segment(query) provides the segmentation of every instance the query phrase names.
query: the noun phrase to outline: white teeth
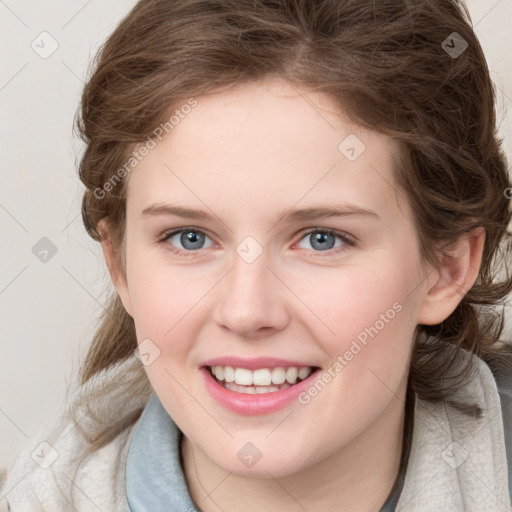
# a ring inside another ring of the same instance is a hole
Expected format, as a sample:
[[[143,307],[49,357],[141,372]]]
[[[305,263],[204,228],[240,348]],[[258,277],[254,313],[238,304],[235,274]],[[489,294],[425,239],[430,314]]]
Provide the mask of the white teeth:
[[[234,382],[235,378],[235,372],[234,368],[230,366],[226,366],[225,368],[224,366],[224,380],[227,382]]]
[[[243,388],[243,392],[253,393],[253,390],[248,391],[249,387],[256,385],[257,389],[253,387],[255,393],[263,393],[276,391],[290,386],[296,384],[298,379],[303,380],[309,376],[313,371],[312,367],[287,367],[263,368],[252,371],[245,368],[235,368],[231,366],[223,366],[217,365],[210,368],[211,372],[218,380],[223,382],[228,389],[238,390],[239,386]],[[233,384],[229,387],[227,384]]]
[[[214,369],[214,373],[217,379],[222,380],[224,380],[224,368],[221,366],[215,366]]]
[[[224,383],[224,387],[232,391],[240,393],[253,394],[259,394],[270,393],[291,387],[288,383],[278,386],[256,386],[258,387],[250,386],[240,386],[235,383]]]
[[[298,369],[295,367],[289,367],[286,371],[286,381],[290,383],[290,384],[294,384],[296,382],[298,374]]]
[[[269,386],[272,382],[272,375],[270,370],[265,368],[266,369],[259,369],[254,371],[253,374],[253,384],[257,386]]]
[[[277,367],[272,370],[271,379],[272,383],[275,384],[282,384],[285,382],[286,378],[286,374],[285,370],[281,367]]]
[[[243,368],[236,368],[235,371],[235,383],[239,385],[244,385],[249,386],[253,385],[253,373],[251,370]]]
[[[301,367],[298,371],[298,377],[302,380],[303,380],[309,376],[312,370],[311,368],[307,367]]]

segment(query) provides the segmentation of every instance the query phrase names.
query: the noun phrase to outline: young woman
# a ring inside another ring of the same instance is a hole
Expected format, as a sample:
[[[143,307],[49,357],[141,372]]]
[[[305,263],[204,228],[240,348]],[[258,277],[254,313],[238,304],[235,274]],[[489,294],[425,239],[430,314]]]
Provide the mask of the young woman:
[[[87,231],[102,245],[115,290],[82,369],[81,383],[60,416],[18,460],[1,488],[4,510],[194,511],[497,511],[510,511],[507,453],[511,459],[511,361],[508,346],[502,338],[504,300],[511,289],[509,232],[511,183],[496,131],[494,93],[483,53],[461,2],[438,0],[361,2],[349,0],[151,0],[139,2],[104,44],[84,91],[77,125],[87,145],[79,167],[85,190],[82,214]]]

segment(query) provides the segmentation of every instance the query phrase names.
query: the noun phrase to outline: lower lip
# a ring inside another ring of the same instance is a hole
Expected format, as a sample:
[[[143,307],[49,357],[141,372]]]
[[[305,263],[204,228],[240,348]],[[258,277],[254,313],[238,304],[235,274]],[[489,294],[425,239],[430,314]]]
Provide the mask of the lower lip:
[[[311,384],[313,378],[319,371],[318,369],[314,371],[304,380],[288,388],[278,391],[260,394],[256,394],[238,393],[227,389],[216,381],[207,367],[204,367],[200,370],[203,375],[205,380],[205,385],[212,396],[218,403],[231,411],[241,414],[249,416],[269,414],[282,409],[296,399],[299,394],[307,389]]]

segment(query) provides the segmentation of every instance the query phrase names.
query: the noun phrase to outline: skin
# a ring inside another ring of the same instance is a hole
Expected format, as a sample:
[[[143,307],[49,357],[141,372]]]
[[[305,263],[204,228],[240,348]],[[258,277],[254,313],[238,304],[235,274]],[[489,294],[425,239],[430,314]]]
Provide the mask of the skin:
[[[323,94],[297,90],[276,78],[198,98],[198,105],[131,171],[127,194],[126,273],[115,267],[107,220],[102,221],[103,247],[112,279],[128,313],[134,318],[138,341],[149,338],[161,353],[145,370],[162,404],[185,435],[182,446],[183,468],[192,498],[203,511],[307,510],[312,511],[378,511],[392,489],[398,472],[403,431],[405,393],[414,332],[418,324],[437,324],[450,315],[477,277],[485,233],[475,230],[452,246],[452,258],[444,258],[439,269],[423,269],[410,207],[393,176],[395,145],[387,136],[352,125]],[[231,355],[248,358],[267,356],[304,361],[327,370],[338,356],[346,352],[355,338],[397,303],[402,308],[335,377],[306,405],[295,402],[276,413],[248,417],[226,410],[209,395],[197,370],[207,358]],[[372,210],[376,215],[351,215],[303,221],[277,221],[279,213],[289,209],[341,204]],[[191,220],[168,215],[140,216],[147,206],[165,203],[203,210],[213,217],[209,220]],[[193,257],[172,253],[170,247],[187,253],[179,235],[160,243],[164,233],[178,228],[200,230],[207,235],[202,247],[188,251]],[[307,232],[311,228],[333,229],[347,236],[354,246],[333,235],[326,239],[335,248],[319,250]],[[349,134],[356,134],[367,149],[352,163],[337,148]],[[250,264],[236,253],[236,248],[248,235],[254,238],[264,252]],[[263,456],[252,468],[245,467],[236,454],[248,441],[254,444]]]

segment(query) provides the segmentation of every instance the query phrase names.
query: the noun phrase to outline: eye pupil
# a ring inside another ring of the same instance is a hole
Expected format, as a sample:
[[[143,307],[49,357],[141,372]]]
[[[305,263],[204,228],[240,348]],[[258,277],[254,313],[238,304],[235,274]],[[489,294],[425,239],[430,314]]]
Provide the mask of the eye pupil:
[[[329,233],[316,232],[316,233],[312,235],[312,239],[311,244],[315,249],[326,249],[324,248],[330,249],[334,247],[334,237]],[[327,240],[328,236],[332,238],[332,244]],[[319,246],[315,247],[315,244],[319,244]]]
[[[198,233],[198,232],[189,231],[187,232],[183,232],[181,236],[181,240],[180,240],[184,247],[188,249],[195,249],[199,248],[195,246],[191,247],[188,247],[187,244],[188,243],[201,245],[202,242],[204,242],[204,236]]]

